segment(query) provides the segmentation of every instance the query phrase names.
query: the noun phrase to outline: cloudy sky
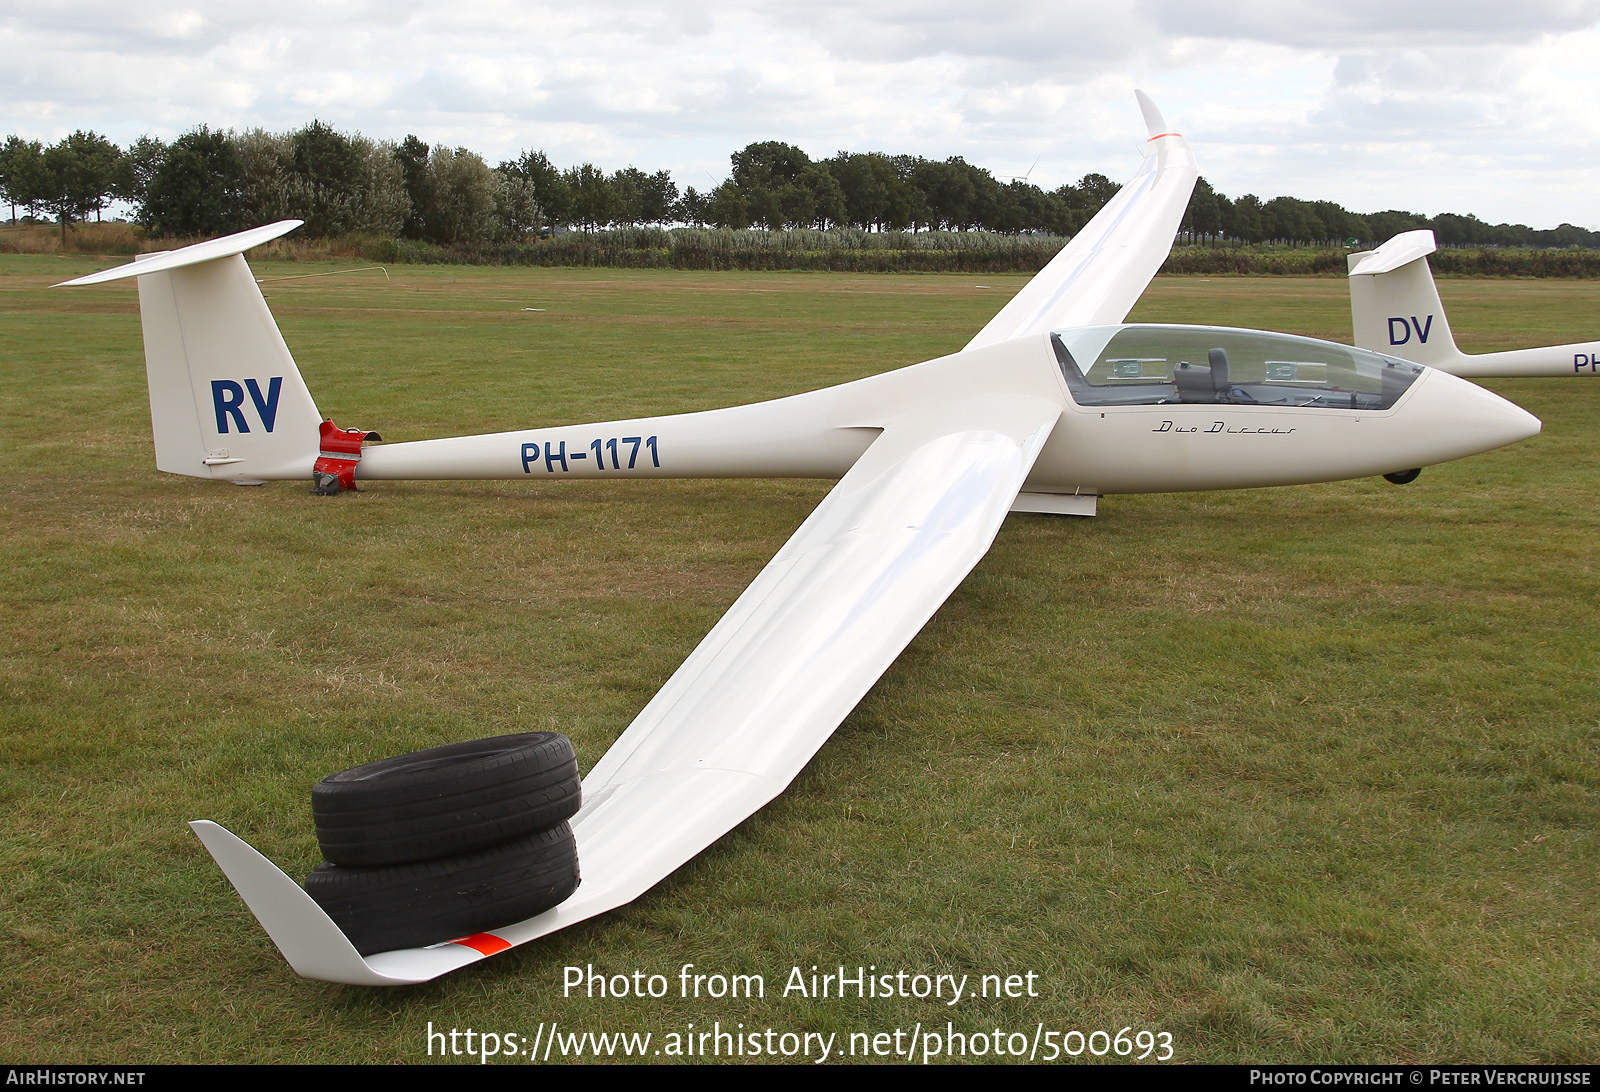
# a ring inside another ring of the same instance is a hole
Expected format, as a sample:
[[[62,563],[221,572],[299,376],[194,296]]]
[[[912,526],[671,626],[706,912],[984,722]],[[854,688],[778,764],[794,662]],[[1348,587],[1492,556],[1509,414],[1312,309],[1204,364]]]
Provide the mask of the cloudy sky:
[[[145,132],[169,139],[196,125],[288,131],[315,118],[377,138],[419,137],[477,151],[492,163],[540,147],[557,163],[672,170],[677,183],[704,189],[728,175],[728,153],[755,140],[785,140],[820,158],[841,150],[963,157],[1002,176],[1025,175],[1048,188],[1097,170],[1119,180],[1132,171],[1143,132],[1131,90],[1144,87],[1194,146],[1203,173],[1222,193],[1333,199],[1355,210],[1471,211],[1488,220],[1600,228],[1600,0],[1013,0],[997,5],[951,0],[857,0],[513,2],[509,0],[280,0],[272,4],[105,0],[7,0],[0,8],[0,131],[50,141],[83,127],[125,143]]]

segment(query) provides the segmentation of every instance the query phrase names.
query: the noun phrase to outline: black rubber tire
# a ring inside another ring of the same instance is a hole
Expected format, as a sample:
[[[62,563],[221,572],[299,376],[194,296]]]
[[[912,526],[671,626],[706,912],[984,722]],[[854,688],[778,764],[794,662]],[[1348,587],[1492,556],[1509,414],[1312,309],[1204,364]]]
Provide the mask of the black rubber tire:
[[[442,746],[373,762],[326,777],[312,788],[312,811],[322,855],[331,863],[354,867],[373,867],[431,860],[466,853],[554,826],[575,815],[581,804],[581,784],[571,743],[565,736],[548,732],[516,734]]]
[[[378,868],[350,868],[323,862],[306,877],[305,889],[342,930],[362,955],[421,946],[464,937],[519,922],[560,904],[580,885],[576,845],[569,823],[475,852],[438,860]]]

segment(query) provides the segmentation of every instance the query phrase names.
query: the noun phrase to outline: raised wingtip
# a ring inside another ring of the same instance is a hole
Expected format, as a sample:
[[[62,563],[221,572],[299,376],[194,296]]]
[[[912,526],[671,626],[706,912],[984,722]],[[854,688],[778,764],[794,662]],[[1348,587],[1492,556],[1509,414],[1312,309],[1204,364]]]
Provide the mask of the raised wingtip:
[[[1141,90],[1135,89],[1135,95],[1146,125],[1149,138],[1153,139],[1171,133],[1161,112],[1147,94]]]

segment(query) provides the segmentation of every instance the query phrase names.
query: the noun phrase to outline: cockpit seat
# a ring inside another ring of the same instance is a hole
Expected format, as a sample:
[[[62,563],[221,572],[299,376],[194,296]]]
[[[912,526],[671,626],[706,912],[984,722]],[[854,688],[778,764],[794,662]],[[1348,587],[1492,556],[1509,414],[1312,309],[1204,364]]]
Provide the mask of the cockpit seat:
[[[1208,350],[1208,363],[1214,391],[1217,396],[1216,400],[1223,401],[1230,385],[1228,356],[1225,350],[1219,347]]]
[[[1208,363],[1215,391],[1214,400],[1219,403],[1236,404],[1254,404],[1258,400],[1243,387],[1231,384],[1228,355],[1225,350],[1219,347],[1208,350]]]
[[[1212,403],[1216,401],[1216,392],[1210,367],[1194,365],[1184,360],[1175,367],[1173,375],[1179,402],[1184,403]]]

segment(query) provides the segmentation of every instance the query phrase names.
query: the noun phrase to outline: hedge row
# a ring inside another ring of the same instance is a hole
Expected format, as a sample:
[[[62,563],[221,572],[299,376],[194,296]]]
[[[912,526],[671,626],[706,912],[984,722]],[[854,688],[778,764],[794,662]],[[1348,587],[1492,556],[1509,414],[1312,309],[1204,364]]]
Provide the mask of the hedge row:
[[[559,266],[701,270],[782,270],[864,272],[1036,273],[1067,241],[1059,237],[1005,235],[986,232],[868,232],[855,229],[766,231],[762,230],[625,228],[591,233],[575,232],[525,243],[447,247],[387,237],[351,235],[333,239],[281,238],[255,252],[262,257],[283,260],[363,259],[388,263]],[[1347,251],[1341,248],[1220,245],[1177,246],[1162,267],[1162,273],[1198,275],[1345,275]],[[1443,249],[1429,257],[1434,271],[1443,275],[1573,278],[1600,278],[1600,250]],[[81,224],[69,235],[71,252],[118,255],[173,248],[191,240],[150,238],[131,224]],[[59,253],[60,235],[49,226],[0,227],[0,253]]]
[[[620,229],[616,231],[568,234],[528,244],[446,247],[396,240],[375,240],[362,246],[362,254],[370,260],[435,264],[480,264],[705,270],[780,270],[866,272],[1034,273],[1044,266],[1067,241],[1058,237],[1008,236],[977,232],[892,233],[694,229]],[[1162,273],[1200,275],[1346,275],[1346,250],[1320,247],[1285,248],[1201,245],[1176,247],[1162,267]],[[1429,259],[1437,274],[1578,278],[1600,277],[1600,251],[1500,250],[1449,250],[1438,251]]]

